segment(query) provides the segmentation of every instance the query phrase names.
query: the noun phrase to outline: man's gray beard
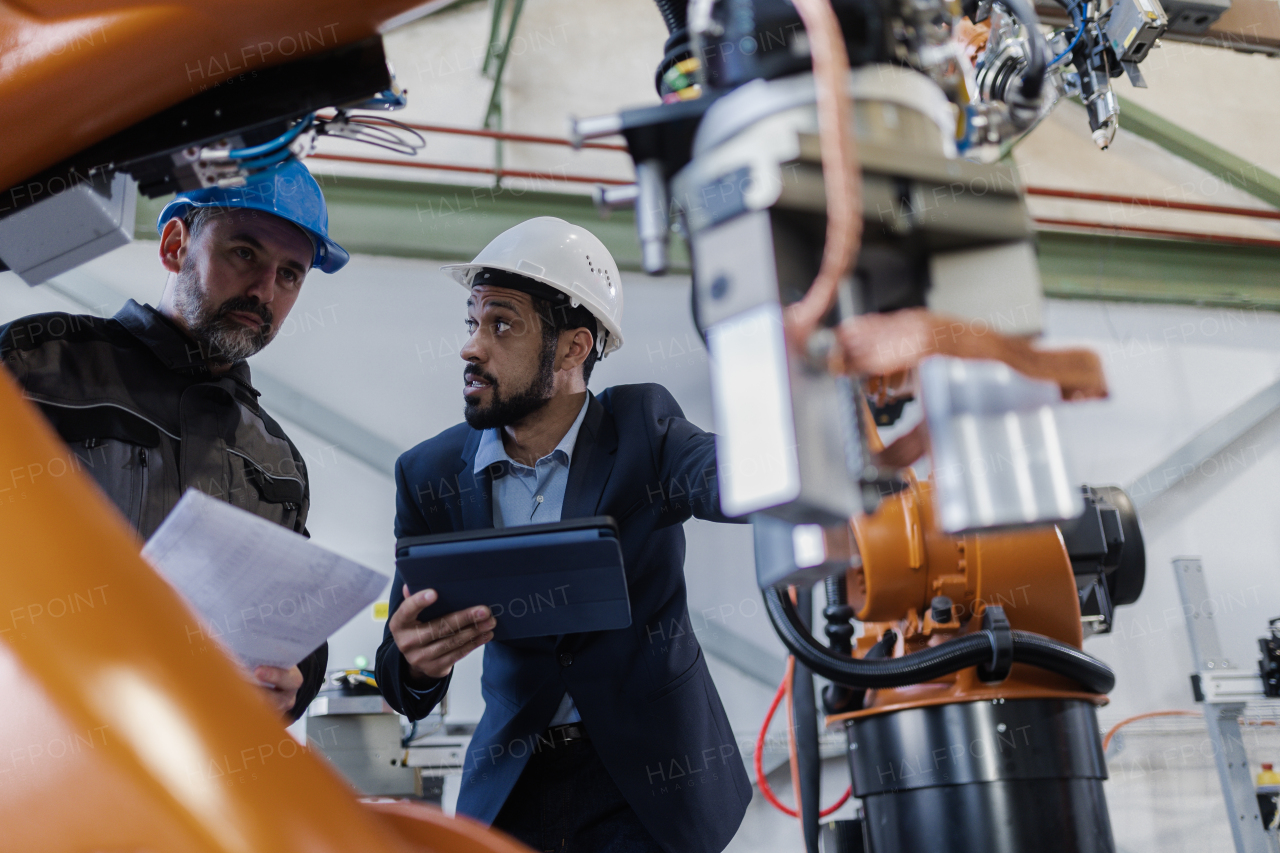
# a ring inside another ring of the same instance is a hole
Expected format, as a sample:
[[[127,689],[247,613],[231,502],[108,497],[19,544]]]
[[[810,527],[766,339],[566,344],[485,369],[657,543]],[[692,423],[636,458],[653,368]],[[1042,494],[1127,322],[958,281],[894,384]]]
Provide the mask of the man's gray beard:
[[[271,340],[273,328],[269,323],[255,329],[226,316],[229,310],[242,310],[261,315],[262,311],[256,306],[244,305],[248,301],[234,297],[216,308],[203,301],[199,277],[192,259],[189,255],[177,277],[173,304],[188,326],[188,332],[200,346],[202,358],[210,362],[231,364],[248,358],[260,351]]]

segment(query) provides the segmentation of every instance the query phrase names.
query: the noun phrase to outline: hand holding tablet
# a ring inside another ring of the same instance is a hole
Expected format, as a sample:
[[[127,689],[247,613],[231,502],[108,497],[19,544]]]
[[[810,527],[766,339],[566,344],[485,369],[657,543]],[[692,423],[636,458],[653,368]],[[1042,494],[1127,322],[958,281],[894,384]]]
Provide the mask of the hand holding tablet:
[[[407,584],[403,588],[404,600],[388,622],[388,626],[398,647],[409,665],[411,673],[419,680],[445,678],[458,660],[493,638],[493,629],[496,623],[487,607],[481,606],[448,614],[425,623],[418,620],[422,611],[437,601],[439,595],[430,588],[412,594]]]
[[[608,516],[545,524],[404,538],[397,543],[397,567],[414,596],[431,589],[437,597],[429,603],[424,596],[417,619],[447,630],[450,625],[436,621],[471,608],[486,607],[494,620],[493,639],[504,640],[623,628],[630,625],[630,607],[616,525]]]

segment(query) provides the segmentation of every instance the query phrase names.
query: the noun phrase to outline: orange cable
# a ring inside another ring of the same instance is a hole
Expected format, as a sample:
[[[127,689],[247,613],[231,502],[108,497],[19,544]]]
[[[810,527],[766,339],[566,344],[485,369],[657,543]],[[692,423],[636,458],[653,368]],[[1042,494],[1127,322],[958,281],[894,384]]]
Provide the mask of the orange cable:
[[[1114,734],[1122,727],[1130,723],[1144,719],[1167,716],[1189,716],[1198,717],[1203,716],[1195,712],[1183,710],[1163,710],[1143,713],[1126,718],[1114,725],[1106,734],[1103,739],[1103,748],[1105,752]]]
[[[805,296],[788,308],[789,338],[801,348],[835,301],[839,282],[847,274],[858,254],[863,224],[861,180],[853,122],[853,101],[848,92],[848,55],[842,32],[830,0],[793,0],[809,42],[817,101],[820,154],[826,200],[827,226],[823,252],[818,273]]]

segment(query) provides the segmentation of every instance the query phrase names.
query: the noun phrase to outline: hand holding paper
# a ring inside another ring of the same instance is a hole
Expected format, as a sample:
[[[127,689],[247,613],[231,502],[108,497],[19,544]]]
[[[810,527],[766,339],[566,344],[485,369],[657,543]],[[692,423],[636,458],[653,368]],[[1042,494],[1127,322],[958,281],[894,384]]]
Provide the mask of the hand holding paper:
[[[188,639],[194,643],[209,637],[237,655],[250,669],[262,665],[291,669],[376,598],[388,582],[387,577],[308,541],[305,537],[194,489],[188,490],[143,548],[142,555],[191,605],[199,620],[188,627]]]

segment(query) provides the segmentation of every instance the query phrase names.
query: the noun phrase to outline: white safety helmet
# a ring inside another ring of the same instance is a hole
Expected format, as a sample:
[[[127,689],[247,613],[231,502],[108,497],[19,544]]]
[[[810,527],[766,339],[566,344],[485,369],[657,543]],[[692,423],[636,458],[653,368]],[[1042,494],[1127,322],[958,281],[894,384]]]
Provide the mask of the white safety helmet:
[[[443,265],[440,270],[449,272],[460,284],[469,289],[476,274],[482,270],[500,270],[526,277],[566,294],[572,306],[585,306],[603,328],[605,341],[601,358],[622,347],[621,320],[623,301],[620,273],[610,253],[601,241],[586,229],[557,218],[544,216],[527,220],[505,231],[494,239],[469,263]]]

